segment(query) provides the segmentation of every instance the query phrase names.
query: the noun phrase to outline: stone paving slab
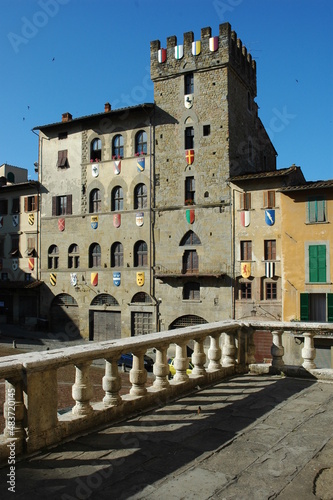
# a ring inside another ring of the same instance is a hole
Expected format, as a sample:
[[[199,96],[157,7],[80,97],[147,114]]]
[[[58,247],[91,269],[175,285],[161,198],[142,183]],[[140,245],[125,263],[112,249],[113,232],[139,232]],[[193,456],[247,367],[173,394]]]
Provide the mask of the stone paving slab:
[[[75,439],[16,464],[16,484],[15,495],[7,490],[8,465],[0,469],[0,498],[63,500],[107,499],[118,500],[189,500],[250,499],[261,500],[277,498],[281,500],[333,499],[333,385],[306,380],[264,376],[242,376],[223,382],[125,422]]]

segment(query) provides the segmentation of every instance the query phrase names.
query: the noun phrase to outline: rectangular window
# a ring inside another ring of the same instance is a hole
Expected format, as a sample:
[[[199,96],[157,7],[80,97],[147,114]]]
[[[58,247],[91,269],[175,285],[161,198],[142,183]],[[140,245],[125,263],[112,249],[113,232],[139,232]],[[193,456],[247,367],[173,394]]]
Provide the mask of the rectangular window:
[[[265,261],[270,260],[276,260],[276,240],[265,240],[264,243],[264,259]]]
[[[12,213],[15,214],[19,213],[20,211],[20,198],[14,198],[12,201]]]
[[[203,128],[203,136],[209,136],[210,134],[210,125],[204,125]]]
[[[185,130],[185,149],[193,149],[194,147],[194,128],[192,127],[186,127]]]
[[[36,195],[32,195],[34,196],[29,196],[24,198],[24,211],[26,212],[30,212],[37,211],[38,209],[38,196]]]
[[[68,160],[68,150],[60,150],[62,151],[58,151],[58,158],[57,165],[55,165],[59,168],[65,168],[69,167]]]
[[[243,210],[250,210],[251,208],[251,193],[247,192],[243,192],[245,193],[240,193],[240,209]]]
[[[29,236],[27,239],[27,254],[30,256],[34,256],[36,253],[36,245],[35,241],[36,241],[34,236]]]
[[[309,245],[309,282],[326,282],[326,245]]]
[[[61,140],[66,139],[68,135],[68,133],[66,132],[60,132],[58,135],[58,139]]]
[[[5,215],[8,214],[8,200],[4,199],[0,200],[0,213],[1,215]]]
[[[195,181],[194,177],[190,176],[192,177],[187,177],[185,180],[185,205],[190,205],[194,204],[195,200]]]
[[[247,300],[252,298],[252,283],[248,282],[244,282],[240,284],[240,298],[243,300]]]
[[[193,73],[189,73],[185,75],[184,84],[184,91],[185,95],[194,93],[194,77]]]
[[[11,235],[11,249],[10,253],[11,257],[19,257],[19,236],[15,234]]]
[[[64,195],[60,196],[56,196],[52,197],[52,216],[67,215],[71,215],[72,213],[72,195]]]
[[[266,282],[265,287],[265,296],[266,300],[276,300],[277,298],[277,284],[273,282]]]
[[[307,222],[310,223],[325,222],[327,221],[326,210],[326,201],[322,199],[315,199],[317,200],[312,200],[308,201],[307,214]]]
[[[240,256],[242,261],[251,261],[252,259],[252,241],[250,240],[248,241],[241,241],[240,244]]]
[[[263,194],[264,198],[263,202],[264,204],[264,208],[274,208],[275,206],[275,191],[265,191]]]

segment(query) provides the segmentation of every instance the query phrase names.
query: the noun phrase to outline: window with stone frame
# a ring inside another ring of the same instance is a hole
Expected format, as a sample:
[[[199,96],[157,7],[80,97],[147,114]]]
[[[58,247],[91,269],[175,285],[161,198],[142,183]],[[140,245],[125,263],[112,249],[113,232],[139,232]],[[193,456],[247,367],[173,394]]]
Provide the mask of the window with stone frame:
[[[124,256],[123,245],[119,242],[114,242],[111,247],[111,267],[123,267],[124,263]]]
[[[69,167],[68,156],[68,150],[59,150],[58,152],[58,156],[57,165],[56,163],[57,168],[67,168]]]
[[[96,138],[91,141],[90,152],[90,161],[93,162],[97,162],[101,161],[102,157],[102,144],[100,139],[98,138]]]
[[[101,248],[99,244],[98,243],[94,243],[90,245],[89,250],[89,268],[96,268],[101,266]]]
[[[8,200],[6,199],[1,199],[0,202],[0,215],[7,215],[8,213]]]
[[[243,192],[245,193],[240,193],[240,210],[250,210],[251,208],[251,193],[247,192]]]
[[[194,127],[192,126],[188,127],[186,127],[184,132],[185,136],[185,150],[192,149],[194,149]]]
[[[141,130],[136,134],[135,139],[135,153],[138,155],[143,154],[147,154],[147,133],[143,130]]]
[[[38,195],[31,195],[33,196],[28,196],[24,198],[24,211],[27,212],[33,212],[38,210]],[[53,202],[53,197],[52,200]]]
[[[48,250],[48,269],[58,269],[59,265],[59,249],[57,245],[51,245]]]
[[[140,209],[147,208],[147,187],[145,184],[141,183],[137,185],[136,184],[134,191],[134,209]]]
[[[134,267],[146,267],[148,264],[148,250],[147,243],[144,241],[139,241],[135,243],[134,248]]]
[[[239,283],[239,299],[242,300],[248,300],[252,299],[252,282],[247,281],[243,281]]]
[[[124,207],[124,200],[123,189],[121,186],[117,186],[113,188],[111,195],[111,210],[114,211],[122,211]]]
[[[243,261],[251,261],[252,259],[252,241],[250,240],[245,240],[240,242],[240,260]]]
[[[184,284],[183,291],[183,300],[200,300],[200,283],[194,282],[189,282]]]
[[[97,189],[93,189],[90,193],[89,200],[89,212],[92,213],[97,213],[101,212],[101,194],[100,190],[96,188]]]
[[[73,243],[74,244],[71,244],[68,250],[68,268],[72,269],[76,269],[79,268],[80,262],[80,258],[79,247],[77,244]]]
[[[263,196],[263,202],[264,208],[274,208],[275,206],[275,191],[271,190],[267,191],[264,191]]]
[[[16,214],[20,212],[20,198],[13,198],[12,201],[12,209],[11,213],[14,214]]]
[[[124,157],[124,140],[122,134],[118,134],[113,138],[112,143],[112,155],[113,159],[119,159]]]
[[[276,240],[264,240],[264,260],[267,261],[275,261],[276,259]]]
[[[190,176],[185,178],[185,205],[191,205],[195,204],[195,180],[194,176]]]
[[[52,197],[52,216],[69,215],[73,214],[72,213],[72,195],[59,195],[61,196],[56,196]],[[27,207],[29,207],[29,203],[28,202]],[[27,209],[26,211],[31,211]]]
[[[189,72],[191,73],[186,73],[184,76],[184,94],[186,95],[195,93],[194,92],[194,76],[193,72]]]

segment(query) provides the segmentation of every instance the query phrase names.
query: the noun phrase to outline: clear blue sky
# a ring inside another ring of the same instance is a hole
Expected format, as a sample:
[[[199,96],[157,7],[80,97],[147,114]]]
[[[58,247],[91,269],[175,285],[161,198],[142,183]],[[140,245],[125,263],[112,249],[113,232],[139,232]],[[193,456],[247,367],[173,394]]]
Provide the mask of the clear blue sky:
[[[200,29],[210,25],[213,36],[218,34],[219,23],[229,22],[257,63],[257,74],[259,115],[265,126],[278,153],[277,168],[285,168],[294,163],[300,165],[307,180],[333,179],[333,0],[192,0],[188,2],[171,0],[0,0],[0,62],[2,71],[0,101],[1,128],[0,141],[0,164],[5,162],[29,169],[30,179],[35,179],[33,164],[38,158],[38,139],[31,131],[32,127],[60,121],[63,112],[69,112],[76,117],[104,111],[104,103],[109,101],[113,108],[153,101],[153,87],[149,77],[150,41],[158,39],[165,48],[167,36],[177,35],[178,43],[183,42],[183,32],[193,31],[196,39],[200,39]]]

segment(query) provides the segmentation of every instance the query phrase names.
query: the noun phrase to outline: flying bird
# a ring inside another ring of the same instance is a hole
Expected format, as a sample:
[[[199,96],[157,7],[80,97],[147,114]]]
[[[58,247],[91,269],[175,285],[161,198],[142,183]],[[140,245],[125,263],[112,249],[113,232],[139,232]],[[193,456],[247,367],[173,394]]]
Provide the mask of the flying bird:
[[[55,57],[53,57],[52,60],[52,62],[55,61]]]

